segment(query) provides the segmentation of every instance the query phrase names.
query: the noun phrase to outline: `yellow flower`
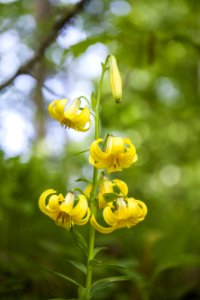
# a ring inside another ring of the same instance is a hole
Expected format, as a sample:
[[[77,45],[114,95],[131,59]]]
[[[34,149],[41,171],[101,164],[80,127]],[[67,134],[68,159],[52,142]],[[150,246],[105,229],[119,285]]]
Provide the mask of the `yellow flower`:
[[[115,179],[111,181],[105,176],[103,176],[100,181],[99,188],[99,192],[97,195],[97,199],[99,204],[99,208],[103,208],[108,205],[110,205],[110,202],[107,202],[104,197],[104,194],[109,193],[114,193],[118,195],[119,196],[127,196],[128,194],[128,188],[126,184],[126,183],[121,180],[117,179]],[[92,189],[92,184],[89,184],[86,188],[85,187],[84,194],[89,200]]]
[[[109,136],[108,139],[107,146],[105,152],[103,151],[99,148],[99,144],[104,140],[102,139],[98,139],[93,142],[90,147],[90,153],[89,162],[93,165],[98,169],[107,169],[108,173],[119,171],[122,171],[123,168],[127,168],[131,166],[131,164],[135,162],[137,159],[136,149],[130,140],[131,139],[118,137]]]
[[[122,96],[122,82],[119,70],[117,64],[117,62],[115,56],[111,55],[110,55],[109,59],[110,71],[110,79],[111,89],[113,97],[116,102],[116,103],[120,103]]]
[[[90,113],[89,109],[86,107],[81,110],[79,113],[80,109],[81,100],[79,99],[74,100],[70,106],[65,110],[65,107],[69,100],[65,99],[60,99],[62,100],[56,100],[51,103],[48,107],[48,110],[51,117],[60,122],[62,126],[75,129],[77,131],[83,131],[81,132],[87,131],[90,127],[91,126]]]
[[[48,189],[42,193],[39,199],[39,207],[41,211],[55,221],[56,224],[65,228],[69,230],[74,224],[79,225],[83,225],[87,223],[90,215],[90,210],[88,207],[88,203],[86,197],[83,195],[79,195],[77,203],[74,207],[75,198],[75,194],[71,192],[67,193],[65,199],[62,194],[56,195],[56,191],[52,189]],[[45,203],[47,196],[50,196],[47,204]]]
[[[108,234],[114,231],[114,230],[126,227],[129,228],[133,226],[142,221],[145,217],[147,213],[147,208],[145,204],[141,201],[133,198],[126,198],[120,197],[115,201],[116,203],[116,207],[114,210],[112,206],[106,206],[103,210],[103,217],[105,221],[109,226],[110,227],[104,227],[102,226],[98,223],[93,215],[90,220],[93,227],[98,231],[104,234]]]
[[[104,199],[104,194],[109,193],[116,193],[120,196],[127,196],[128,192],[128,188],[125,182],[121,181],[123,180],[116,179],[109,181],[107,177],[104,176],[101,181],[100,184],[98,197],[99,203],[99,208],[103,208],[109,204],[109,202],[106,202],[105,197]],[[116,189],[118,190],[115,190]]]

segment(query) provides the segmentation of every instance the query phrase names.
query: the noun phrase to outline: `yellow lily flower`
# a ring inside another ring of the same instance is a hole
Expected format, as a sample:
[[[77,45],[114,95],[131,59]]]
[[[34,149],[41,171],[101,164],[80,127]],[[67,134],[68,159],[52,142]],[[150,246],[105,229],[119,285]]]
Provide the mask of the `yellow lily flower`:
[[[104,194],[109,193],[115,193],[115,189],[115,188],[119,189],[116,192],[119,196],[127,196],[128,192],[128,188],[125,182],[121,181],[123,180],[116,179],[109,181],[107,177],[104,176],[101,181],[100,184],[98,197],[99,203],[99,208],[103,208],[110,204],[108,201],[107,203],[104,197]]]
[[[126,227],[129,228],[133,226],[142,221],[145,217],[147,213],[147,208],[145,204],[141,201],[133,198],[127,198],[119,197],[116,201],[116,210],[115,208],[114,210],[112,206],[106,206],[103,210],[103,217],[105,221],[110,227],[104,227],[102,226],[98,223],[93,214],[90,220],[93,227],[98,231],[104,234],[108,234],[114,231],[115,230]]]
[[[116,103],[120,103],[122,96],[122,82],[119,70],[117,64],[117,62],[115,56],[111,55],[110,55],[109,59],[110,71],[110,81],[111,89],[113,97],[116,102]]]
[[[56,224],[65,228],[68,230],[75,224],[78,225],[83,225],[87,223],[90,215],[90,211],[86,197],[83,195],[79,195],[77,203],[74,207],[75,198],[75,194],[71,192],[67,193],[65,199],[62,194],[56,195],[56,191],[52,189],[48,189],[42,193],[39,199],[39,207],[41,211],[55,221]],[[50,196],[47,205],[46,202],[46,197]]]
[[[97,196],[97,199],[99,204],[99,208],[103,208],[107,206],[108,205],[112,204],[111,202],[107,202],[104,197],[104,194],[109,193],[114,193],[118,194],[119,198],[121,196],[127,196],[128,194],[128,188],[126,184],[126,183],[121,180],[117,179],[115,179],[111,181],[105,176],[104,175],[100,181],[99,188],[99,192]],[[90,184],[85,188],[84,192],[84,194],[89,200],[92,189],[92,184]]]
[[[60,122],[62,126],[75,129],[77,131],[83,131],[81,132],[87,131],[90,127],[91,126],[90,113],[89,108],[85,107],[79,113],[80,109],[81,100],[79,99],[74,100],[70,106],[65,110],[65,108],[68,102],[68,99],[62,99],[60,100],[56,100],[51,103],[48,107],[48,110],[51,117]]]
[[[102,139],[98,139],[93,142],[90,147],[90,153],[89,162],[97,168],[100,169],[107,169],[108,173],[119,171],[122,171],[123,168],[127,168],[131,166],[131,164],[135,162],[137,158],[136,150],[130,139],[126,138],[117,137],[111,136],[108,137],[107,146],[105,152],[99,148],[99,144],[104,140]]]

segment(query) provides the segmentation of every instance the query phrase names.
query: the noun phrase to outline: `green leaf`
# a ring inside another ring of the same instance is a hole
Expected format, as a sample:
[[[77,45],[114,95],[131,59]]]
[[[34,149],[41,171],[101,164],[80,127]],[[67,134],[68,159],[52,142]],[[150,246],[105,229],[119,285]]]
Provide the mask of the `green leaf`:
[[[89,265],[93,267],[94,269],[94,267],[98,267],[98,266],[102,265],[102,261],[95,259],[93,259],[89,261]]]
[[[105,267],[108,267],[122,269],[126,269],[126,266],[122,266],[121,264],[107,263],[106,263],[101,264]]]
[[[84,153],[89,151],[89,149],[84,149],[86,150],[83,150],[74,154],[74,156],[76,156]]]
[[[64,279],[78,286],[78,287],[82,287],[82,285],[72,278],[61,273],[46,269],[46,271],[47,271]]]
[[[77,269],[84,273],[85,275],[87,273],[87,269],[85,265],[83,263],[68,259],[66,260]]]
[[[98,291],[101,289],[108,287],[108,286],[114,282],[124,281],[131,280],[135,278],[135,276],[113,276],[115,277],[110,277],[98,280],[97,281],[93,283],[91,290],[91,292],[93,295]]]
[[[103,196],[106,202],[110,202],[118,198],[120,196],[118,194],[114,193],[106,193],[104,194],[103,195]]]
[[[88,251],[88,247],[84,237],[75,229],[72,227],[70,232],[71,232],[72,237],[74,242],[77,247],[84,251],[87,256]]]
[[[93,258],[100,252],[100,251],[108,249],[107,247],[96,247],[95,249],[94,247]]]
[[[169,269],[181,267],[194,266],[200,266],[200,257],[196,255],[182,254],[183,255],[179,255],[179,256],[169,260],[164,263],[161,264],[156,268],[152,277],[152,281],[153,280],[161,273]]]
[[[80,193],[80,194],[84,194],[84,191],[82,189],[78,188],[74,188],[70,191],[76,191]]]
[[[84,178],[79,178],[75,180],[77,181],[75,182],[84,182],[91,183],[88,179]]]

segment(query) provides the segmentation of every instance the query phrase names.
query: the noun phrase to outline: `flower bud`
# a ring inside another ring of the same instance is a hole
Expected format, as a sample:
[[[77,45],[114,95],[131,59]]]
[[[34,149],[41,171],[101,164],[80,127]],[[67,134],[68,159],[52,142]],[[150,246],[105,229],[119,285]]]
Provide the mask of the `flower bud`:
[[[110,81],[112,93],[113,97],[117,104],[121,102],[122,94],[122,82],[119,70],[117,64],[117,62],[115,56],[111,55],[110,56],[109,60],[110,70]]]

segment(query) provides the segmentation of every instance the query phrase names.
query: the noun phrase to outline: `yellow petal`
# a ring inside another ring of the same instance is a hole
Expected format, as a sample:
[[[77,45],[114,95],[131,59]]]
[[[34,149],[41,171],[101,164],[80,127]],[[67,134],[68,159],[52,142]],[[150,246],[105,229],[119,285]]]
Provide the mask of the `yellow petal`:
[[[85,217],[80,219],[81,218],[77,218],[73,217],[73,220],[76,225],[83,225],[87,223],[89,219],[90,215],[90,209],[88,208],[86,212],[86,216]]]
[[[113,227],[107,227],[109,228],[104,227],[97,223],[96,219],[95,219],[94,215],[93,215],[90,220],[92,226],[98,231],[104,234],[108,234],[115,230],[115,228]]]
[[[139,206],[141,207],[142,211],[142,215],[145,217],[146,216],[148,211],[147,207],[145,203],[139,200],[136,200]]]
[[[64,116],[68,119],[73,121],[73,119],[78,113],[78,111],[80,107],[80,99],[76,99],[76,101],[75,99],[69,107],[68,107],[64,113]]]
[[[87,211],[88,207],[88,203],[86,197],[84,195],[80,195],[79,198],[78,202],[74,208],[73,209],[70,215],[71,215],[71,216],[76,218],[76,217],[81,219],[82,218],[84,217]]]
[[[95,166],[96,168],[101,169],[108,167],[107,166],[106,161],[102,160],[104,161],[101,161],[97,162],[90,154],[89,159],[89,163]]]
[[[86,199],[90,199],[90,197],[92,190],[93,186],[94,185],[91,184],[87,185],[87,186],[84,191],[84,195],[88,198]]]
[[[106,158],[108,156],[100,149],[98,144],[104,140],[100,138],[96,140],[91,144],[90,149],[90,153],[93,158],[94,159],[98,161]]]
[[[59,199],[60,199],[58,195],[51,195],[49,199],[47,207],[49,210],[50,211],[58,211],[60,210]]]
[[[116,211],[114,212],[117,217],[119,220],[123,220],[127,219],[128,214],[127,205],[127,204],[123,197],[119,197],[117,200],[117,205],[118,207]]]
[[[128,194],[128,187],[124,181],[118,179],[114,179],[113,181],[114,185],[116,185],[119,189],[121,193],[125,196],[129,195]]]
[[[103,194],[108,193],[112,193],[113,191],[113,185],[111,181],[109,181],[107,177],[105,177],[101,180],[100,185],[98,197],[99,201],[99,208],[103,208],[109,204],[105,201],[104,196]]]
[[[128,207],[128,214],[127,218],[134,217],[132,218],[137,218],[140,214],[141,210],[137,202],[134,198],[129,198],[127,199]]]
[[[48,107],[49,114],[55,119],[59,121],[61,121],[64,117],[64,110],[66,105],[68,101],[68,99],[62,99],[60,100],[56,100],[51,103]]]
[[[112,211],[112,207],[108,206],[104,208],[103,213],[104,220],[105,220],[107,224],[111,226],[116,225],[117,221],[118,223],[118,218]]]
[[[109,136],[108,138],[106,151],[106,155],[108,156],[113,155],[124,152],[124,142],[122,138],[118,137]]]
[[[39,207],[42,212],[48,215],[49,215],[49,210],[46,205],[45,202],[45,201],[48,196],[56,193],[56,191],[52,189],[47,189],[49,190],[44,191],[41,195],[39,199]]]
[[[64,212],[69,215],[71,215],[71,211],[72,213],[74,203],[75,197],[74,193],[70,192],[65,196],[64,202],[60,205],[60,210]]]

